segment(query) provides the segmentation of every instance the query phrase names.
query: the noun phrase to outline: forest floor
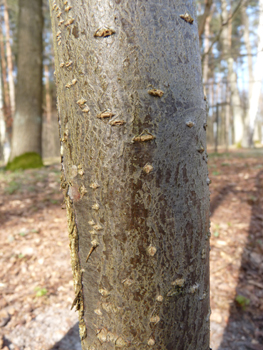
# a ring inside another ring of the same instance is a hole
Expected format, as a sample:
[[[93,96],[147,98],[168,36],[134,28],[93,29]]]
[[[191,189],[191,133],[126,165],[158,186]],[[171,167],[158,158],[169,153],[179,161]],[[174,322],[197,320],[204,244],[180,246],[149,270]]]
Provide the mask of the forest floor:
[[[53,164],[42,169],[11,173],[0,171],[0,265],[0,349],[9,350],[81,350],[77,324],[77,313],[70,310],[74,297],[68,242],[66,212],[62,209],[63,197],[59,190],[60,164]],[[240,150],[209,156],[209,176],[212,181],[210,186],[211,194],[211,347],[214,350],[263,350],[263,171],[263,150],[245,151]]]

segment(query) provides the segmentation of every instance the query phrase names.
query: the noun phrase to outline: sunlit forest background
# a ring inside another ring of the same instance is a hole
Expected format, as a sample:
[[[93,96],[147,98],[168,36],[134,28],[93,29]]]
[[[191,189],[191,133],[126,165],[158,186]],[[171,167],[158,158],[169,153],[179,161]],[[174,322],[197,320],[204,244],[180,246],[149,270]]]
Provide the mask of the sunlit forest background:
[[[204,95],[209,107],[207,123],[207,145],[209,157],[208,167],[211,181],[211,344],[212,350],[263,350],[263,161],[263,93],[262,89],[263,69],[263,0],[196,0],[200,53],[203,75]],[[13,0],[0,0],[0,215],[0,260],[1,264],[0,279],[0,350],[33,350],[42,349],[80,350],[76,313],[70,309],[74,296],[68,245],[66,215],[63,204],[63,198],[59,189],[60,173],[60,144],[58,132],[56,101],[56,86],[54,74],[54,54],[48,0],[43,0],[41,12],[43,19],[42,41],[38,59],[42,73],[42,87],[40,78],[38,103],[42,112],[39,117],[41,128],[31,152],[41,153],[41,158],[36,161],[38,168],[12,167],[10,160],[19,154],[13,149],[17,143],[27,144],[15,123],[16,116],[21,115],[22,101],[30,101],[28,90],[23,88],[23,71],[23,61],[28,46],[21,44],[22,38],[26,44],[31,39],[25,37],[21,17],[26,18],[28,9],[23,7],[23,1]],[[32,65],[32,75],[39,67]]]

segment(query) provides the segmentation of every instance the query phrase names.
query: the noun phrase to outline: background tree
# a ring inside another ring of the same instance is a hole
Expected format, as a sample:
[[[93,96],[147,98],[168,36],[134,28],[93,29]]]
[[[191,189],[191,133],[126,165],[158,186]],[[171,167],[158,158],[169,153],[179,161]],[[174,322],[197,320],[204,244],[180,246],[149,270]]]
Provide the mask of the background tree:
[[[247,126],[248,146],[252,147],[253,143],[253,137],[256,119],[259,107],[260,95],[262,87],[263,73],[263,68],[262,64],[263,56],[263,1],[259,0],[259,20],[257,33],[258,39],[257,52],[255,65],[254,72],[254,78],[253,83],[250,90],[249,101],[248,122]],[[250,76],[252,75],[251,68],[250,71]],[[249,54],[249,47],[248,52]]]
[[[11,159],[27,152],[34,152],[41,155],[41,140],[42,118],[42,29],[43,25],[42,10],[42,0],[38,0],[33,2],[29,0],[19,0],[18,45],[18,55],[17,68],[18,72],[17,79],[16,109],[13,128]]]
[[[57,0],[51,3],[51,12],[54,42],[62,164],[62,181],[67,209],[73,276],[76,297],[73,304],[79,312],[80,335],[83,349],[112,349],[116,347],[143,349],[150,347],[171,350],[209,350],[209,276],[208,266],[209,246],[207,157],[205,136],[206,124],[206,108],[203,94],[197,24],[193,2],[166,1],[158,2],[104,1],[72,2]]]
[[[261,49],[256,50],[258,33],[258,25],[261,11],[258,11],[259,1],[225,0],[215,1],[212,7],[213,11],[209,26],[206,31],[207,34],[203,33],[200,38],[202,54],[203,68],[205,75],[205,85],[210,106],[212,106],[208,120],[209,129],[214,131],[214,135],[219,133],[219,141],[221,145],[225,145],[248,146],[248,137],[246,136],[249,129],[249,120],[252,114],[249,110],[251,91],[252,86],[257,80],[259,94],[261,94],[262,80],[258,74],[259,79],[255,80],[253,70],[254,58]],[[199,1],[200,25],[202,24],[202,15],[205,11],[205,4],[201,1]],[[260,108],[255,108],[258,112],[254,117],[257,121],[257,125],[262,125],[262,120],[260,120]],[[215,109],[216,105],[220,107],[218,122],[217,123]],[[254,134],[254,140],[260,141],[260,133]],[[211,133],[209,133],[209,143],[212,143]]]
[[[4,18],[6,33],[6,53],[7,59],[8,73],[9,71],[8,78],[9,87],[10,99],[11,114],[13,118],[13,116],[15,109],[15,86],[13,72],[13,61],[10,36],[9,16],[8,11],[7,0],[3,0],[4,6]]]

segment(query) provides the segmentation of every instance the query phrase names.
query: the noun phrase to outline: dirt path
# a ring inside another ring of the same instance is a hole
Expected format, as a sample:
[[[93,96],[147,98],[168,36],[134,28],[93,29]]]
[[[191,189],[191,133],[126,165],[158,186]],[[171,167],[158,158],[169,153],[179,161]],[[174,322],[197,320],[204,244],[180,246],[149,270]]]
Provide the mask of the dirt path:
[[[53,165],[40,170],[31,170],[11,174],[0,172],[0,262],[1,266],[0,279],[0,349],[29,350],[81,350],[77,326],[77,313],[69,310],[74,296],[72,283],[65,210],[60,209],[63,199],[59,189],[60,165]],[[263,350],[263,211],[263,169],[262,154],[256,152],[252,154],[238,153],[209,158],[209,171],[212,182],[210,186],[211,192],[211,346],[214,350]],[[238,294],[239,303],[234,302]]]
[[[246,154],[233,154],[229,157],[210,157],[209,166],[210,177],[212,181],[211,188],[211,253],[210,257],[211,275],[211,344],[213,349],[227,350],[231,349],[240,350],[252,349],[263,350],[263,253],[263,167],[262,154],[255,153],[250,157]]]

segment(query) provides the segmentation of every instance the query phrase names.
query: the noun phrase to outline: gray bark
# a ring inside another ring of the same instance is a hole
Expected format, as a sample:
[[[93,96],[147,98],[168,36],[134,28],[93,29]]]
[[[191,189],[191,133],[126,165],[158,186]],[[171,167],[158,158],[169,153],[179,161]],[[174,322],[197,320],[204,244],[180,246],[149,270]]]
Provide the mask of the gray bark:
[[[195,7],[192,1],[130,1],[126,0],[85,2],[78,0],[71,2],[58,1],[50,2],[54,41],[62,163],[62,184],[67,208],[71,254],[75,293],[74,304],[79,311],[82,349],[126,349],[209,350],[209,199],[205,129],[206,125],[206,109],[203,93]]]
[[[42,117],[42,29],[43,25],[42,10],[42,0],[19,0],[18,45],[18,69],[16,100],[16,109],[13,128],[11,159],[26,152],[35,152],[41,154],[41,139]]]

